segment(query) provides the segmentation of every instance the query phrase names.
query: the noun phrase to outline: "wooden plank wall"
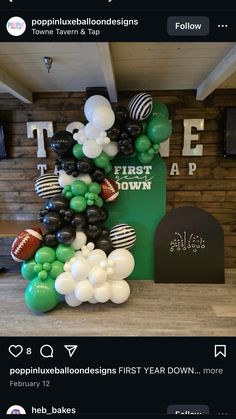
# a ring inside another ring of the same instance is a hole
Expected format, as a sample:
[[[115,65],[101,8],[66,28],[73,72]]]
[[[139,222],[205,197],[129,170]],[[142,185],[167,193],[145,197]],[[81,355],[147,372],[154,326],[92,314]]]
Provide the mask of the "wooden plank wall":
[[[194,91],[169,91],[151,92],[154,98],[161,100],[169,106],[174,130],[171,140],[170,151],[170,157],[166,159],[168,173],[173,162],[178,162],[180,169],[180,175],[176,177],[168,177],[167,185],[168,189],[168,210],[183,205],[195,205],[205,209],[214,215],[221,224],[225,233],[225,257],[226,267],[236,267],[236,159],[229,159],[223,158],[223,117],[224,107],[236,106],[236,90],[218,90],[203,102],[196,102]],[[37,164],[42,163],[48,163],[48,171],[53,170],[55,154],[50,149],[47,141],[48,159],[37,159],[37,144],[35,139],[27,139],[26,132],[26,121],[53,121],[55,131],[65,129],[66,125],[74,120],[83,121],[83,106],[85,98],[83,93],[36,93],[34,97],[34,105],[27,105],[7,95],[0,95],[0,117],[5,123],[9,159],[0,161],[0,216],[2,220],[32,219],[37,218],[37,213],[43,202],[34,194],[34,181],[38,177]],[[204,156],[196,158],[181,156],[183,143],[183,118],[205,118],[205,131],[200,134],[201,142],[204,146]],[[198,167],[197,172],[192,176],[187,175],[187,165],[189,161],[196,162]],[[121,92],[119,101],[126,104],[132,96],[132,92]]]

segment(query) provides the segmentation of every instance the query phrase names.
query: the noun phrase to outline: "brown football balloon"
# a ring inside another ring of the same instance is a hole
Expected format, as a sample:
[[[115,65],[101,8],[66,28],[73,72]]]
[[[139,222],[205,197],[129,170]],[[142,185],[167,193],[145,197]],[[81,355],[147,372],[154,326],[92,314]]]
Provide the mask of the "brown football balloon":
[[[23,261],[31,259],[34,255],[37,250],[41,247],[43,239],[42,234],[42,232],[40,228],[31,228],[33,229],[28,229],[23,231],[18,234],[14,241],[12,245],[11,251],[11,255],[14,260],[18,262],[23,262]]]
[[[102,199],[106,202],[111,202],[117,199],[118,195],[119,195],[118,186],[115,180],[109,178],[105,178],[101,186],[102,189],[101,194]]]

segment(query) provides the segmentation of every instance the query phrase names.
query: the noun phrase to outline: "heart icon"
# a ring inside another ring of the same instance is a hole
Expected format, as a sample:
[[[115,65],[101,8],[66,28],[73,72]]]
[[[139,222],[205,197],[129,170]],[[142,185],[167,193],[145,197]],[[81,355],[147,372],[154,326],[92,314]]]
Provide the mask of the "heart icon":
[[[20,345],[10,345],[8,349],[10,354],[14,357],[16,358],[21,355],[21,354],[23,351],[23,347]]]

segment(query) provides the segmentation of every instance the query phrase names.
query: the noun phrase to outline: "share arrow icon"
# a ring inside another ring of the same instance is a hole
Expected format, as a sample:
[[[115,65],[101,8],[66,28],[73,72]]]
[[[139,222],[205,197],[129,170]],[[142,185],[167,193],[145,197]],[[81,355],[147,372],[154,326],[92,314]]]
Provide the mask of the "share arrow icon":
[[[77,349],[78,347],[78,345],[64,345],[64,346],[67,350],[69,354],[69,356],[71,359]]]

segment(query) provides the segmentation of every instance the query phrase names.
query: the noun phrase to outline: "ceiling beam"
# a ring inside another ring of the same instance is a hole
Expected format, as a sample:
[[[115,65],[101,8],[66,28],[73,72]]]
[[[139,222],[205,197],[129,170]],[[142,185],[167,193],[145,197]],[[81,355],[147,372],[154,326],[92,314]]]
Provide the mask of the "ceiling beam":
[[[208,96],[216,89],[236,71],[236,46],[234,46],[224,57],[216,66],[212,71],[199,86],[197,89],[196,99],[200,101],[204,100]]]
[[[9,93],[26,103],[32,103],[33,101],[33,97],[32,92],[26,88],[23,84],[15,79],[3,70],[0,67],[0,84],[4,90],[8,93]]]
[[[106,85],[111,102],[117,102],[118,100],[116,84],[112,59],[110,50],[109,45],[110,44],[105,42],[103,43],[96,43],[97,48],[101,67],[104,77]]]

